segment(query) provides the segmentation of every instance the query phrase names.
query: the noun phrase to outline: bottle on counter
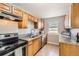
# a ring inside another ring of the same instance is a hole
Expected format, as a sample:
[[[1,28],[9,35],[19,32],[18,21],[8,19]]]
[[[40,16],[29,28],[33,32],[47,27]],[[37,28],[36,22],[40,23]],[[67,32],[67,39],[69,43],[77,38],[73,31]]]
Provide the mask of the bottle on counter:
[[[77,38],[77,42],[79,42],[79,34],[78,32],[76,36]]]

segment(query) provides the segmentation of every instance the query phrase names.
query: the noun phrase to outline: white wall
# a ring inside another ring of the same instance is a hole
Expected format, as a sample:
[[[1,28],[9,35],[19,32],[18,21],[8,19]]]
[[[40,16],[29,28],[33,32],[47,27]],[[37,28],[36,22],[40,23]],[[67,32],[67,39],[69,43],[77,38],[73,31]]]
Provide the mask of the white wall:
[[[0,34],[5,33],[16,33],[14,32],[18,33],[18,23],[16,22],[3,20],[0,19]]]
[[[26,34],[30,32],[31,31],[29,30],[33,28],[33,24],[30,20],[28,23],[28,28],[24,29],[18,29],[18,22],[10,21],[0,19],[0,34],[7,33],[19,33],[19,35],[22,34]]]
[[[57,44],[59,44],[59,34],[60,33],[63,31],[64,31],[64,16],[59,16],[61,17],[56,17],[44,19],[46,24],[45,27],[46,30],[44,31],[48,32],[48,43]],[[47,26],[48,22],[53,23],[54,21],[58,21],[59,22],[58,26],[59,24],[58,28],[58,32],[60,32],[58,33],[53,32],[49,32],[48,29],[48,24]]]

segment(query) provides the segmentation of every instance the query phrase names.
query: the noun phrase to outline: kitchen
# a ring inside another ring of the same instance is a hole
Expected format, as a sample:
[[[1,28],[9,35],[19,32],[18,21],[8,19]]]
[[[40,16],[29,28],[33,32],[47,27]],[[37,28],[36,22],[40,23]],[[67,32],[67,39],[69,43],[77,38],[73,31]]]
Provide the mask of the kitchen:
[[[79,22],[78,17],[79,19],[78,15],[79,17],[78,13],[79,7],[78,8],[79,4],[77,3],[71,3],[73,4],[67,3],[36,3],[37,4],[33,3],[0,3],[0,56],[79,56],[79,48],[78,44],[79,46],[78,40],[79,42]],[[55,8],[51,8],[55,6],[56,6]]]

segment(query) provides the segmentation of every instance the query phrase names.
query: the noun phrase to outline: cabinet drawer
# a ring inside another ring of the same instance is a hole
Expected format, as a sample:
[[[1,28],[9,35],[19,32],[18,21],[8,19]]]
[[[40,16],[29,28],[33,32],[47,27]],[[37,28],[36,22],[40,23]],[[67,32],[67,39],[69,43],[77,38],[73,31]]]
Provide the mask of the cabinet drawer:
[[[19,8],[13,7],[13,14],[17,16],[21,16],[22,18],[22,12]]]
[[[11,11],[11,5],[10,5],[6,3],[4,4],[5,3],[0,3],[0,11],[12,12]]]

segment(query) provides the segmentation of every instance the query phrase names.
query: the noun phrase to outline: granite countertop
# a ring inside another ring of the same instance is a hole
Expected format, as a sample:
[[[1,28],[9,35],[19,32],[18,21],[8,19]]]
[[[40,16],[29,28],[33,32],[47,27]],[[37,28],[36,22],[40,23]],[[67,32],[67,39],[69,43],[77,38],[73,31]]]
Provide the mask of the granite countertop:
[[[60,34],[59,38],[59,42],[62,43],[70,44],[75,45],[79,45],[79,43],[75,41],[77,40],[73,38],[70,38],[62,37]]]
[[[27,35],[21,35],[20,34],[19,39],[22,39],[28,41],[34,40],[34,39],[42,36],[43,35],[38,35],[32,38],[30,37],[25,36]]]
[[[32,38],[26,36],[26,34],[20,35],[19,34],[19,39],[22,39],[28,41],[34,40],[34,39],[42,36],[46,36],[48,34],[46,33],[42,34],[40,34]]]

